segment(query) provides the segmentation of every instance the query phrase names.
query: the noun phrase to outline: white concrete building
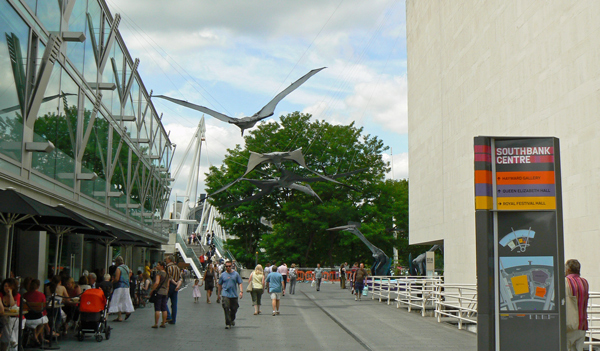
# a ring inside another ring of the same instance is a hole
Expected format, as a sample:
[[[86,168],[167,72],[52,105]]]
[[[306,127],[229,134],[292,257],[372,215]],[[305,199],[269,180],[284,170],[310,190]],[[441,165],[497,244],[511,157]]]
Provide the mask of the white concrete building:
[[[565,247],[565,258],[578,258],[582,264],[582,275],[589,279],[592,291],[600,291],[600,25],[600,2],[591,0],[575,0],[439,1],[407,0],[408,98],[409,132],[410,244],[443,243],[445,251],[445,273],[448,282],[475,283],[475,242],[473,140],[474,136],[555,136],[560,138],[561,147]]]

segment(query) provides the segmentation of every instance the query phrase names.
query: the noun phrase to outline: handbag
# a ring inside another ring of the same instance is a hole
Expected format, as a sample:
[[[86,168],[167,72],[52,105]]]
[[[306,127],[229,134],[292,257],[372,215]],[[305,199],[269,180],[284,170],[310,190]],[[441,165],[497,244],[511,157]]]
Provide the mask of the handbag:
[[[151,303],[156,303],[156,302],[158,299],[158,292],[166,280],[165,278],[158,287],[153,292],[150,297],[148,301]]]
[[[252,284],[253,274],[251,274],[249,278],[249,280],[246,290],[246,292],[252,292],[253,289]]]

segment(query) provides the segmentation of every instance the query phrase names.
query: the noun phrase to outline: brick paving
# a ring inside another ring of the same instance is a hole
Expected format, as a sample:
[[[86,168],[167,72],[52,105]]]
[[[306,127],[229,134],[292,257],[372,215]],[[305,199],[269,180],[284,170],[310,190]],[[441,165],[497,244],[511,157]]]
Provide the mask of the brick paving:
[[[295,296],[287,294],[281,300],[280,316],[273,316],[268,295],[263,295],[263,314],[254,317],[250,296],[245,294],[240,304],[235,327],[229,330],[225,329],[223,310],[213,297],[213,304],[206,304],[204,290],[200,303],[193,303],[191,286],[182,290],[179,295],[178,324],[168,325],[166,329],[152,329],[153,319],[153,305],[136,310],[129,320],[121,323],[109,322],[113,329],[110,339],[97,343],[91,336],[80,342],[71,336],[59,341],[60,350],[166,350],[170,351],[189,350],[394,350],[476,350],[476,335],[443,323],[437,323],[435,319],[401,309],[363,297],[363,301],[356,302],[348,290],[339,290],[339,285],[323,284],[319,293],[308,284],[298,283]]]

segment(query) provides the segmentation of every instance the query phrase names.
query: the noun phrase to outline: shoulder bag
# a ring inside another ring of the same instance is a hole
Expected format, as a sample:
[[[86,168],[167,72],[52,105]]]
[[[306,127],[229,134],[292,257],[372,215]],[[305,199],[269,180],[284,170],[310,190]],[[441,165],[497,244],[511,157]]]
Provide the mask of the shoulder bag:
[[[253,288],[253,282],[252,284],[253,276],[254,274],[252,273],[249,278],[249,280],[246,290],[246,292],[252,292]]]
[[[158,297],[158,292],[164,283],[167,279],[162,279],[162,276],[161,279],[161,283],[153,292],[148,301],[151,303],[155,303],[157,301]]]

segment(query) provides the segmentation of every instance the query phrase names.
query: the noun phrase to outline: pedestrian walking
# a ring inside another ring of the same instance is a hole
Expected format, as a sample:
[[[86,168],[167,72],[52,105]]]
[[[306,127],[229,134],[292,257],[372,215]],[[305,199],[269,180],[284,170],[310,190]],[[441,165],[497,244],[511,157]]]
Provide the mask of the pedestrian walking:
[[[290,281],[289,288],[289,293],[291,294],[295,294],[295,290],[297,279],[297,271],[293,262],[288,272]]]
[[[167,318],[168,318],[167,313],[168,310],[167,307],[169,285],[166,271],[165,270],[165,263],[159,261],[156,266],[157,271],[155,277],[155,281],[152,287],[150,293],[151,297],[156,289],[158,296],[154,302],[155,318],[155,322],[152,328],[158,328],[158,324],[159,318],[162,314],[162,322],[160,326],[162,328],[166,328]]]
[[[261,313],[261,303],[262,295],[264,291],[264,287],[265,281],[263,269],[260,264],[256,266],[254,271],[249,275],[248,283],[251,287],[251,291],[252,303],[254,307],[254,315],[257,315]]]
[[[345,283],[346,281],[346,268],[345,263],[342,263],[339,270],[340,284],[341,289],[345,289],[346,287]]]
[[[273,265],[272,268],[272,272],[268,276],[266,281],[266,285],[271,296],[273,311],[273,316],[280,314],[279,307],[280,309],[280,301],[282,293],[283,285],[283,278],[277,270],[277,266]]]
[[[354,287],[354,278],[355,274],[358,269],[358,264],[356,261],[351,269],[350,279],[351,293],[352,294],[356,293],[355,292]]]
[[[264,271],[265,279],[267,279],[269,274],[272,272],[272,266],[270,262],[267,262],[264,268]]]
[[[113,277],[113,287],[114,289],[109,309],[109,313],[117,313],[117,318],[113,321],[118,322],[122,322],[121,314],[125,312],[125,319],[126,321],[135,310],[131,299],[129,286],[132,273],[128,266],[124,264],[123,256],[117,256],[115,259],[115,264],[117,268]]]
[[[201,296],[200,286],[199,283],[199,279],[195,279],[195,282],[193,287],[193,291],[194,303],[198,303],[199,299]]]
[[[367,272],[364,268],[364,264],[360,262],[360,268],[358,268],[354,274],[354,285],[355,297],[355,301],[360,301],[362,296],[362,292],[364,288],[364,281],[367,277]]]
[[[242,285],[243,281],[237,272],[232,270],[232,262],[226,262],[225,267],[226,271],[221,274],[218,283],[218,297],[222,299],[222,306],[225,314],[226,330],[234,326],[235,326],[236,313],[239,307],[238,294],[237,290],[239,286],[239,298],[241,299],[243,295]]]
[[[320,287],[321,283],[323,270],[321,267],[320,263],[317,263],[317,267],[315,268],[314,272],[316,283],[316,291],[320,291]]]
[[[169,255],[166,260],[167,266],[166,265],[167,278],[169,282],[169,291],[168,296],[171,303],[171,312],[167,308],[167,312],[168,318],[167,319],[169,324],[176,324],[177,311],[178,297],[178,292],[180,288],[182,283],[181,274],[179,267],[175,264],[175,260],[173,256]]]
[[[567,331],[567,349],[570,351],[583,351],[586,331],[588,329],[587,308],[589,296],[589,286],[587,280],[580,276],[580,264],[578,260],[570,259],[565,263],[566,285],[566,307],[567,323],[566,327]]]
[[[283,284],[282,295],[285,296],[285,292],[287,284],[288,270],[286,263],[282,263],[278,268],[278,270],[277,270],[282,276],[283,280]]]
[[[203,277],[203,283],[205,287],[206,295],[206,301],[209,305],[211,302],[211,296],[213,292],[214,288],[215,280],[215,270],[212,264],[210,263],[209,263]],[[217,300],[218,304],[219,300]]]

